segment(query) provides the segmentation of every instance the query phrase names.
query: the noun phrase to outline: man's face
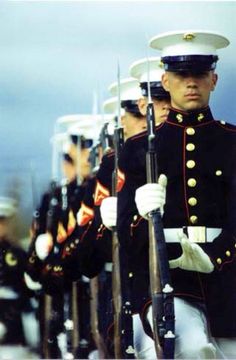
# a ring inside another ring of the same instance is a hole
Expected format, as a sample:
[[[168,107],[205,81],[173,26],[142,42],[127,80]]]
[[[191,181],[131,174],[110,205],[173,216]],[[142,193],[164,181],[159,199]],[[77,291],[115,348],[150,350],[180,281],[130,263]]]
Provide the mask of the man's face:
[[[5,239],[3,238],[8,238],[10,233],[10,231],[9,220],[6,218],[1,217],[0,220],[0,240]]]
[[[209,103],[210,92],[214,90],[217,80],[217,75],[212,71],[207,71],[198,73],[182,72],[178,73],[172,72],[167,72],[163,75],[162,82],[163,86],[165,90],[170,92],[171,98],[171,105],[175,108],[183,111],[187,111],[196,110],[207,106]]]
[[[137,118],[133,115],[130,113],[126,111],[124,115],[121,118],[121,122],[123,127],[125,140],[126,139],[127,139],[145,130],[146,130],[146,118]]]
[[[90,149],[88,148],[83,148],[85,149],[81,149],[79,154],[78,169],[79,174],[83,180],[85,178],[90,174],[91,170],[91,162],[90,164],[89,159]]]
[[[73,165],[74,169],[71,168],[71,178],[73,174],[73,169],[77,175],[78,174],[83,179],[87,177],[90,173],[91,169],[91,165],[89,161],[89,157],[90,149],[88,148],[78,149],[78,146],[72,143],[70,149],[69,153],[73,160],[75,165]]]
[[[62,163],[62,171],[64,175],[68,181],[69,182],[73,181],[76,178],[77,174],[76,168],[75,164],[73,164],[65,160]]]
[[[168,99],[159,100],[154,98],[152,98],[153,105],[154,109],[155,119],[155,123],[158,124],[163,122],[167,120],[168,115],[170,106],[170,100]],[[139,109],[143,116],[146,116],[147,106],[147,98],[141,98],[138,103]]]
[[[157,124],[166,121],[168,116],[170,105],[170,100],[158,100],[154,98],[152,99],[153,103],[154,110],[155,116],[155,121]]]

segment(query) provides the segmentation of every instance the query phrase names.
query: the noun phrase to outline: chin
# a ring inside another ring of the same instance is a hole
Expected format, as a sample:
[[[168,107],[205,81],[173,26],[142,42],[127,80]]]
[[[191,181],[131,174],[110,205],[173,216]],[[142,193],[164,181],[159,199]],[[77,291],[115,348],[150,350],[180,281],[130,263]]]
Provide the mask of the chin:
[[[192,111],[196,110],[201,109],[206,106],[201,103],[197,102],[192,102],[187,104],[186,103],[185,110],[188,111]]]

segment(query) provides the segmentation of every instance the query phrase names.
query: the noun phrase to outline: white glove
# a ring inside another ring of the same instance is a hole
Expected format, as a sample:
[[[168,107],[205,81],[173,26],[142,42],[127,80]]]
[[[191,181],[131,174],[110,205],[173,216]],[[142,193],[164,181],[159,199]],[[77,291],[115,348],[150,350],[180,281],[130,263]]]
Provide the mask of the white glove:
[[[109,229],[115,226],[116,226],[117,218],[117,197],[108,197],[104,199],[103,199],[100,207],[100,211],[102,219],[103,224]]]
[[[24,279],[27,286],[30,290],[34,290],[35,291],[40,290],[42,289],[42,285],[40,283],[33,280],[32,279],[25,271],[24,275]]]
[[[135,200],[139,214],[146,219],[148,219],[148,214],[152,211],[158,209],[160,209],[162,217],[164,212],[164,207],[166,199],[166,195],[167,177],[163,174],[161,174],[158,179],[158,183],[152,183],[146,184],[142,186],[136,190],[135,199]]]
[[[40,260],[44,260],[49,254],[53,246],[53,240],[51,234],[47,233],[43,233],[38,236],[35,242],[35,250],[37,255]]]
[[[189,241],[188,237],[181,231],[178,235],[181,245],[183,253],[179,258],[169,261],[170,269],[179,268],[190,271],[195,271],[205,273],[210,273],[214,270],[214,266],[209,257],[202,249],[198,244]]]

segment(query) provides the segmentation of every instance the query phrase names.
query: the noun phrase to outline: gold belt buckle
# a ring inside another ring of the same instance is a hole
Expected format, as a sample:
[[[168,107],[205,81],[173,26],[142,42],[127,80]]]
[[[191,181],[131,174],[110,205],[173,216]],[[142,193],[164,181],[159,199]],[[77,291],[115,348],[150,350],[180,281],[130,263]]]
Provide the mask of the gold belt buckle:
[[[206,243],[207,241],[206,227],[204,226],[187,226],[186,228],[186,232],[185,232],[188,237],[188,238],[190,242],[199,243]]]

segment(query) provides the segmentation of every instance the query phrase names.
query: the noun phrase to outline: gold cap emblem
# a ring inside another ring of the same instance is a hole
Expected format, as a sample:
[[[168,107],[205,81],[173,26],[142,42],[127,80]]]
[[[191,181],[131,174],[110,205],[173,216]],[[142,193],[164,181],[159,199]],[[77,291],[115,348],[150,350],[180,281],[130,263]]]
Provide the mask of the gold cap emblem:
[[[185,33],[183,36],[183,40],[187,41],[191,41],[197,36],[193,33]]]

